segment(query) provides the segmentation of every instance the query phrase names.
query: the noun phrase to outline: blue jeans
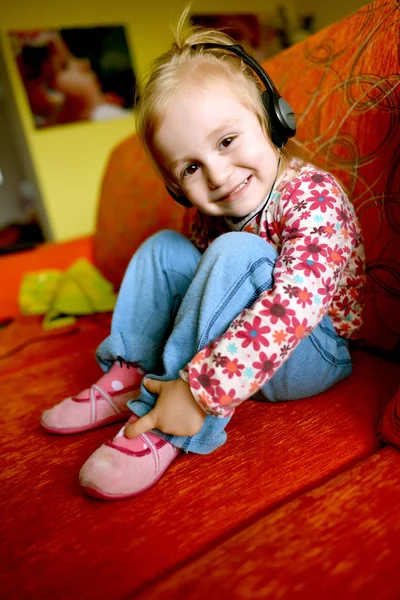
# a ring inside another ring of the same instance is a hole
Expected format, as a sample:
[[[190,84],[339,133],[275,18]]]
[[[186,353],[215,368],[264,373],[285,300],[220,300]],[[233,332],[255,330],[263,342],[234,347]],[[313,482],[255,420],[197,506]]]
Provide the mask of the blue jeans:
[[[180,371],[202,347],[223,333],[242,310],[251,306],[260,294],[272,286],[274,266],[277,256],[273,247],[259,236],[244,232],[231,232],[218,237],[203,255],[186,237],[172,231],[165,230],[154,235],[144,242],[134,255],[128,267],[119,293],[113,317],[110,336],[101,343],[96,352],[97,359],[106,372],[117,357],[139,364],[153,379],[172,380],[177,378]],[[273,401],[298,399],[321,393],[351,373],[351,363],[347,341],[336,333],[327,315],[306,339],[301,341],[293,353],[262,389],[257,398]],[[230,419],[207,415],[201,431],[193,437],[173,436],[158,432],[175,446],[194,453],[208,454],[226,442],[225,427]],[[152,410],[157,398],[142,386],[139,398],[129,402],[130,410],[140,417]]]

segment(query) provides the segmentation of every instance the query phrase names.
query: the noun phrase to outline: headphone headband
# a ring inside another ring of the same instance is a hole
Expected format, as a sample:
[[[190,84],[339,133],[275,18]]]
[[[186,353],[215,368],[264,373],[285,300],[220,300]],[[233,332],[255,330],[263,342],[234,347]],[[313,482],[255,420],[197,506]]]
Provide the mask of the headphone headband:
[[[191,48],[196,49],[215,49],[213,48],[226,50],[238,56],[257,74],[264,85],[272,94],[279,94],[272,80],[263,68],[255,59],[245,52],[244,48],[240,44],[228,45],[213,43],[201,43],[192,45]]]

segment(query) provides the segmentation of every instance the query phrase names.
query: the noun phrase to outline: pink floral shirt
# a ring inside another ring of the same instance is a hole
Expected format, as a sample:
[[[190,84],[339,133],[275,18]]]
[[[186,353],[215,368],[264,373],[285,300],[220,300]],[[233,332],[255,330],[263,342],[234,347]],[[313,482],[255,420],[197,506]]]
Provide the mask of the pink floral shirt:
[[[334,176],[294,159],[276,184],[264,209],[246,224],[244,230],[261,236],[276,249],[279,256],[274,267],[274,287],[260,295],[251,307],[242,311],[223,334],[198,352],[179,375],[189,383],[194,398],[207,413],[222,417],[231,416],[236,406],[260,390],[290,356],[300,341],[310,334],[327,313],[330,317],[339,336],[353,338],[362,323],[362,299],[365,280],[365,261],[361,229],[352,205]],[[190,237],[199,249],[205,250],[215,238],[231,229],[226,219],[208,217],[197,213]]]

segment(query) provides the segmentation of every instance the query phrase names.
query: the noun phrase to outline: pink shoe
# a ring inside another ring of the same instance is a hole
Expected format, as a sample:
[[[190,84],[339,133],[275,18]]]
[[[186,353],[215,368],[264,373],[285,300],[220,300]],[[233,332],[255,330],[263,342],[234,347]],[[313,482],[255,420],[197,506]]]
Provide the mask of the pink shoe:
[[[124,432],[126,425],[124,425],[115,438],[105,443],[92,454],[83,466],[79,475],[80,484],[89,495],[103,499],[126,499],[145,491],[157,482],[181,451],[153,432],[149,432],[132,439],[125,437]],[[134,414],[128,422],[134,422],[137,418]]]
[[[132,413],[127,406],[127,402],[136,398],[140,392],[140,385],[145,372],[135,366],[125,363],[116,362],[108,372],[96,383],[76,396],[68,397],[54,407],[43,412],[41,419],[41,424],[48,432],[60,434],[69,434],[87,431],[112,423],[126,420]]]

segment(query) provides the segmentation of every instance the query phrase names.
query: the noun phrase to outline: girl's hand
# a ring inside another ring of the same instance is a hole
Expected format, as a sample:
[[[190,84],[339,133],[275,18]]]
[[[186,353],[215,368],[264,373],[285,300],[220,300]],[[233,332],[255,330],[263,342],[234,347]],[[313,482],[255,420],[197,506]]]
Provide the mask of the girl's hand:
[[[183,379],[179,378],[171,381],[161,381],[149,379],[144,379],[143,384],[150,393],[158,394],[158,398],[154,408],[146,415],[140,418],[134,423],[127,426],[124,432],[125,436],[129,438],[133,438],[152,429],[157,428],[164,433],[179,436],[192,436],[198,433],[202,427],[207,414],[202,410],[193,397],[189,386]]]

